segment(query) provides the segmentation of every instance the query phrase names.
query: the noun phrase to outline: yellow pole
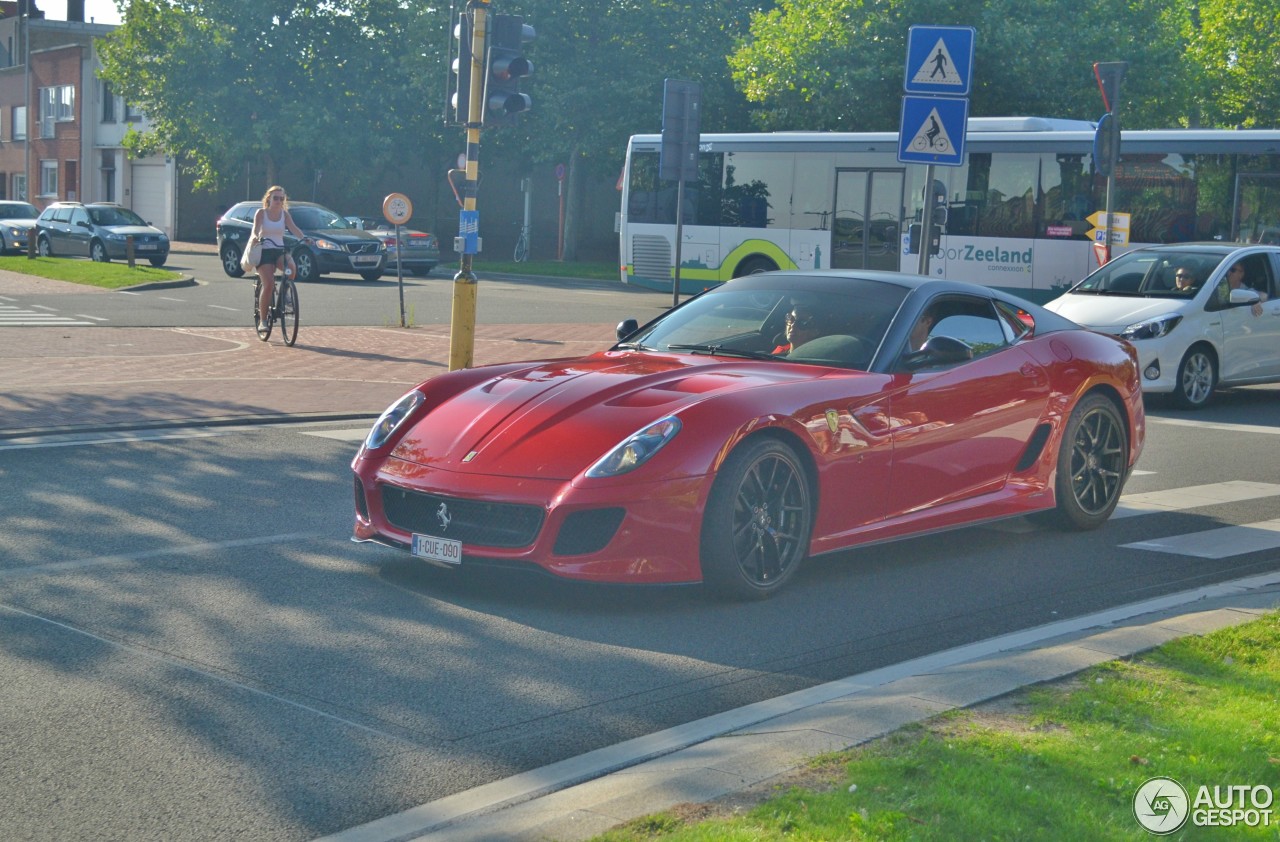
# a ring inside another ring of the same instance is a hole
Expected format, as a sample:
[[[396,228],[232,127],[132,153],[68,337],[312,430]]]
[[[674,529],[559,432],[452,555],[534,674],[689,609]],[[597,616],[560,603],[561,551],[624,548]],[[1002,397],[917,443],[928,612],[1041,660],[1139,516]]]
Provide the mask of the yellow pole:
[[[468,113],[465,181],[463,201],[463,215],[474,217],[477,203],[478,167],[485,69],[486,16],[490,0],[471,0],[472,18],[473,23]],[[449,371],[472,367],[474,361],[474,346],[478,284],[472,270],[473,254],[465,247],[460,259],[460,268],[454,279],[452,306]],[[467,233],[460,230],[460,236],[466,241]]]

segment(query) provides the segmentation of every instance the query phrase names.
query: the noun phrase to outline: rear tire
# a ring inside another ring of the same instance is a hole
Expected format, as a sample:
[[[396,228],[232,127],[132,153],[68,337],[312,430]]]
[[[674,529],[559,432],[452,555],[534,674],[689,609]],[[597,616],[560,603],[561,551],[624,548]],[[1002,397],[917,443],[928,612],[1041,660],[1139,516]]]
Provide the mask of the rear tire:
[[[778,266],[772,260],[762,257],[753,257],[745,260],[736,267],[734,277],[739,277],[773,271],[778,271]]]
[[[1079,402],[1068,420],[1059,449],[1055,482],[1056,509],[1051,513],[1051,520],[1061,528],[1077,531],[1097,529],[1108,519],[1116,507],[1127,476],[1128,436],[1123,418],[1113,402],[1100,394],[1089,394]]]
[[[769,438],[757,438],[740,445],[726,458],[713,485],[703,518],[700,554],[704,583],[719,596],[737,600],[762,599],[774,595],[794,576],[808,552],[813,519],[812,495],[805,468],[793,448]]]
[[[286,283],[282,290],[281,315],[280,322],[283,340],[287,346],[293,346],[296,340],[299,324],[299,308],[295,283]]]
[[[243,277],[245,272],[240,264],[242,253],[233,243],[227,242],[222,247],[220,251],[220,260],[225,274],[231,277],[236,278]]]

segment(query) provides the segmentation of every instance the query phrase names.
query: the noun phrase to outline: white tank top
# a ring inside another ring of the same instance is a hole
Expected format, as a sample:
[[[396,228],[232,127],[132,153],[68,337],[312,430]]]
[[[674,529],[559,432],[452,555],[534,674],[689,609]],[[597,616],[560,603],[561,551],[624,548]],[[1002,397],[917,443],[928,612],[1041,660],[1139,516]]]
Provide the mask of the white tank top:
[[[283,209],[279,219],[274,221],[269,218],[269,211],[264,210],[260,232],[264,246],[280,248],[284,247],[285,222]]]

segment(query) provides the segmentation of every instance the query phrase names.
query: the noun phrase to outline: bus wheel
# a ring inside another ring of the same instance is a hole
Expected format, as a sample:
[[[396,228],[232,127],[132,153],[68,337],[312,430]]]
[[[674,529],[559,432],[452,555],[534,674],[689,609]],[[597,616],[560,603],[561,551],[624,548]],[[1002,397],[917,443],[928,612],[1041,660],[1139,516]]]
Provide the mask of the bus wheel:
[[[770,259],[762,257],[753,257],[745,260],[738,264],[735,272],[734,277],[738,277],[778,270],[778,266]]]

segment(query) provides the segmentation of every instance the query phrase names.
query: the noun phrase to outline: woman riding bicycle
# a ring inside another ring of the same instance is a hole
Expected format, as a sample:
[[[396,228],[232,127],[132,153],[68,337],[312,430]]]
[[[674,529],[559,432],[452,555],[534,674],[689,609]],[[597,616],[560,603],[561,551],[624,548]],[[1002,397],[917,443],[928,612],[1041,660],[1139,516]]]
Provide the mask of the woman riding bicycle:
[[[269,317],[275,282],[275,271],[285,271],[286,260],[290,268],[290,275],[294,274],[292,258],[285,247],[285,230],[305,241],[306,237],[294,222],[287,208],[287,196],[283,187],[277,185],[269,188],[263,196],[263,207],[255,212],[250,242],[260,242],[262,246],[261,258],[256,268],[261,285],[257,309],[264,324]]]

